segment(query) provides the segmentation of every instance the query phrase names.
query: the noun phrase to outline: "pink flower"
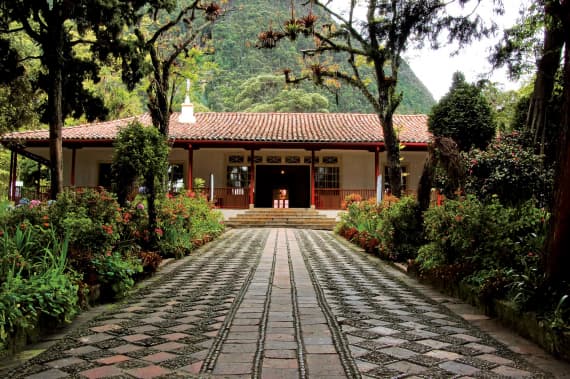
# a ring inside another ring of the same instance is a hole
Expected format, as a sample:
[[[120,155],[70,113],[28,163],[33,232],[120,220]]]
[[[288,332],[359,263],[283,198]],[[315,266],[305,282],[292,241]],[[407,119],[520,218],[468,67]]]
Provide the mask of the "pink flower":
[[[37,206],[41,204],[41,201],[39,200],[31,200],[29,206],[31,208],[35,208],[33,207]]]

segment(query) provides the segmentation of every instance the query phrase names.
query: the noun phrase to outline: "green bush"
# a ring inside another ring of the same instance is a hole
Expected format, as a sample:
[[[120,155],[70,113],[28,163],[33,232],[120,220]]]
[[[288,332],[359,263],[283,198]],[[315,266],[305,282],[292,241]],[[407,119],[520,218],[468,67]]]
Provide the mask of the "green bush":
[[[197,245],[209,240],[218,235],[224,230],[221,213],[213,209],[211,204],[202,196],[196,196],[192,193],[173,196],[167,196],[161,203],[158,211],[157,228],[156,232],[159,237],[158,244],[160,251],[163,256],[169,256],[180,257],[188,253]]]
[[[348,240],[358,244],[367,251],[379,253],[382,258],[398,261],[403,261],[414,258],[418,248],[423,241],[422,232],[422,227],[418,213],[419,209],[417,201],[410,197],[405,197],[400,200],[394,197],[389,197],[379,204],[374,201],[347,201],[347,212],[342,215],[340,223],[336,226],[336,232]]]
[[[539,285],[537,276],[530,279],[529,273],[537,272],[546,231],[548,213],[529,201],[515,208],[502,206],[496,198],[488,204],[483,203],[471,195],[463,199],[445,201],[442,206],[431,208],[424,213],[424,227],[427,244],[420,248],[416,261],[424,272],[443,270],[448,266],[463,270],[464,280],[478,288],[481,294],[491,295],[493,288],[498,292],[507,292],[502,289],[514,282],[519,276],[529,278],[534,284],[526,283],[525,288]]]
[[[137,274],[142,272],[143,268],[139,258],[132,257],[123,255],[116,252],[107,254],[103,256],[97,257],[91,261],[94,266],[100,283],[108,287],[111,291],[110,298],[123,298],[135,284],[134,278]],[[104,288],[103,293],[107,292]]]
[[[378,237],[379,242],[378,249],[381,256],[394,261],[405,261],[416,257],[418,249],[423,244],[423,234],[418,201],[411,197],[404,197],[398,201],[382,208],[379,217],[379,223],[374,235]]]
[[[57,240],[53,240],[51,246],[38,251],[36,261],[32,265],[24,260],[13,261],[11,265],[5,261],[2,262],[4,275],[0,288],[0,344],[5,345],[13,333],[17,331],[27,332],[36,328],[42,318],[50,318],[58,323],[67,322],[79,311],[78,275],[67,267],[67,243],[60,244]],[[6,240],[13,237],[3,234],[3,249],[7,246]],[[1,256],[6,257],[4,249]],[[55,234],[50,235],[55,239]]]
[[[103,254],[111,251],[119,239],[119,232],[117,223],[121,220],[120,208],[114,195],[107,192],[102,188],[96,189],[81,188],[74,190],[66,190],[59,195],[56,201],[49,208],[49,218],[60,239],[68,238],[71,258],[76,255],[91,254]]]
[[[467,170],[465,189],[467,193],[476,195],[480,199],[486,202],[491,202],[494,196],[498,196],[502,204],[516,206],[531,199],[535,199],[542,205],[547,205],[551,198],[553,187],[553,169],[545,168],[543,158],[535,154],[531,148],[525,147],[521,135],[516,132],[497,139],[485,150],[475,149],[464,155],[464,159]]]

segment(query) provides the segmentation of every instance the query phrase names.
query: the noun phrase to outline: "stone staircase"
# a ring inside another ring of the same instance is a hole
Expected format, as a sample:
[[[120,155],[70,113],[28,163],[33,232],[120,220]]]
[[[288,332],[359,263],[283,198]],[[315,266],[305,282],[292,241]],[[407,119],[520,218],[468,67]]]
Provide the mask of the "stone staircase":
[[[336,224],[336,220],[320,213],[314,209],[310,209],[290,208],[286,209],[280,208],[253,208],[229,218],[225,222],[225,226],[236,228],[261,227],[277,227],[332,230]]]

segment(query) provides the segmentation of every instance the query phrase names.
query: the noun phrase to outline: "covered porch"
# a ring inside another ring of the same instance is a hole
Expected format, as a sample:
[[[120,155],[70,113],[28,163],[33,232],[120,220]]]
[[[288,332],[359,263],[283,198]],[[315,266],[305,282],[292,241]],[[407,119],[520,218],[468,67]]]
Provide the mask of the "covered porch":
[[[346,195],[355,194],[364,199],[377,197],[379,176],[386,184],[386,157],[383,138],[376,115],[348,114],[287,114],[209,113],[197,114],[193,121],[185,121],[176,113],[171,116],[168,188],[169,192],[202,191],[221,209],[285,208],[341,209]],[[64,187],[111,187],[111,169],[114,141],[119,129],[136,120],[145,125],[151,125],[150,115],[72,127],[63,129],[63,165]],[[46,130],[13,133],[3,136],[2,144],[13,152],[10,170],[9,198],[15,201],[22,197],[41,199],[49,198],[49,193],[39,183],[22,187],[18,179],[18,157],[24,156],[44,165],[49,165],[49,137]],[[401,153],[403,172],[402,183],[406,193],[415,193],[427,151],[428,134],[425,115],[396,116],[394,120],[400,127],[400,139],[404,148]],[[194,186],[196,178],[201,178],[199,189]]]

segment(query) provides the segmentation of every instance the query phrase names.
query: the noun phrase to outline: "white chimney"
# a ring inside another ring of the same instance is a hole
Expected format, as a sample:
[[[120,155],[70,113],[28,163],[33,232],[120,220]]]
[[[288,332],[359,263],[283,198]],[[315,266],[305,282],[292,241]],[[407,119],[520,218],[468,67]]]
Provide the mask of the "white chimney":
[[[190,101],[189,95],[190,85],[190,81],[191,80],[187,79],[186,86],[186,94],[185,99],[183,104],[182,102],[181,112],[178,119],[179,123],[195,123],[196,119],[194,115],[194,109],[193,105]]]

